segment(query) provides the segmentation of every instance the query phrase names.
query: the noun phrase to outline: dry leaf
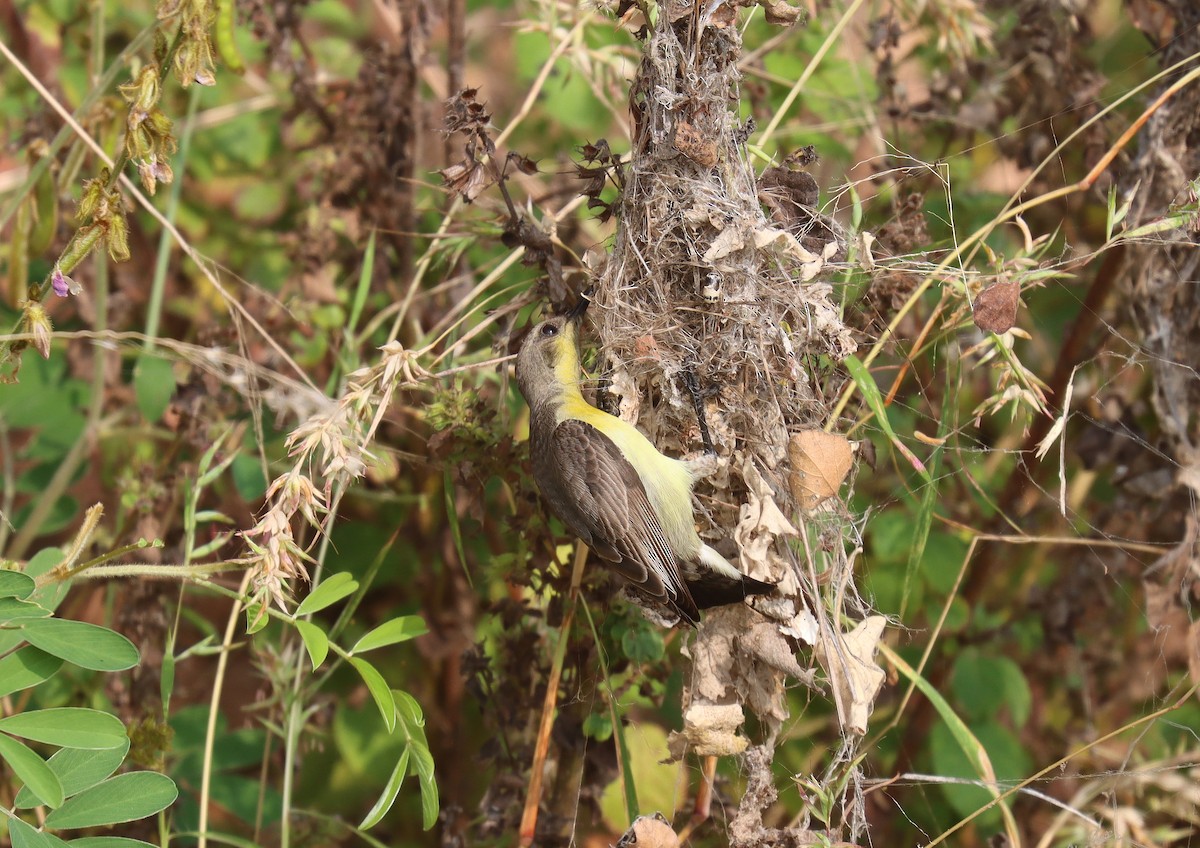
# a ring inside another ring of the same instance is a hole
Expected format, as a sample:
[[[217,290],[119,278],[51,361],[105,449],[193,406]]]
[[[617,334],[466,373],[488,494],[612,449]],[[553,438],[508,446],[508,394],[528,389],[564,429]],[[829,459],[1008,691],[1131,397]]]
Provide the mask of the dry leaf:
[[[748,740],[737,732],[744,722],[744,712],[739,704],[718,705],[714,704],[692,704],[684,714],[684,730],[669,734],[668,749],[673,759],[679,760],[689,751],[700,756],[729,756],[742,753],[748,746]]]
[[[783,229],[768,227],[762,227],[754,231],[754,245],[758,250],[776,243],[803,263],[820,262],[820,257],[803,247],[793,234]]]
[[[692,661],[691,689],[693,700],[687,712],[684,731],[672,739],[672,754],[678,757],[687,746],[695,746],[698,753],[725,754],[743,750],[747,741],[737,733],[741,725],[743,704],[761,721],[768,734],[775,734],[789,715],[786,699],[788,677],[815,688],[814,672],[801,667],[794,656],[791,643],[779,632],[778,623],[743,605],[731,605],[707,611],[698,629],[695,641],[683,649]]]
[[[646,334],[635,339],[634,350],[638,358],[658,359],[659,355],[659,349],[655,337],[651,334]]]
[[[885,679],[885,673],[873,658],[886,623],[884,616],[872,616],[860,622],[849,634],[837,633],[832,640],[823,632],[816,648],[816,655],[824,667],[833,687],[840,722],[843,728],[860,735],[865,735],[871,709]]]
[[[998,334],[1006,332],[1014,326],[1020,301],[1020,284],[1014,281],[1000,281],[986,288],[977,296],[973,305],[973,318],[976,326],[985,331]]]
[[[703,132],[696,125],[684,120],[678,123],[675,134],[674,145],[678,151],[702,167],[710,168],[717,163],[717,143],[712,136]]]
[[[791,466],[789,485],[792,498],[802,509],[811,510],[825,500],[836,495],[852,466],[853,451],[849,441],[842,436],[818,430],[807,430],[791,435],[788,447],[788,455]]]
[[[710,264],[732,253],[745,247],[745,241],[740,230],[737,226],[731,225],[725,227],[714,239],[702,258],[704,262]]]
[[[733,646],[730,628],[722,627],[717,620],[725,610],[718,609],[706,615],[701,623],[699,636],[694,643],[683,648],[683,654],[692,658],[693,670],[691,683],[694,699],[714,703],[727,699],[732,684],[731,673],[733,662]]]
[[[817,641],[819,626],[811,612],[806,608],[792,618],[790,622],[780,628],[780,632],[797,639],[809,645],[814,645]]]
[[[739,696],[772,735],[788,719],[789,712],[786,700],[786,684],[788,676],[811,687],[815,686],[814,673],[800,667],[792,652],[791,646],[779,630],[777,623],[750,612],[750,617],[735,639],[735,655],[737,659],[732,669],[736,689]]]
[[[739,547],[741,565],[744,572],[760,579],[773,579],[781,570],[774,567],[771,549],[777,536],[796,536],[798,532],[777,505],[770,486],[758,471],[748,457],[743,464],[742,475],[748,489],[748,502],[741,506],[739,522],[734,531],[734,538]]]
[[[610,398],[615,398],[618,417],[627,422],[636,424],[640,413],[640,394],[635,382],[626,369],[620,366],[614,366],[607,390]]]
[[[626,848],[635,845],[639,848],[679,848],[679,839],[664,816],[660,812],[653,815],[639,816],[616,844],[616,848]]]
[[[876,266],[872,251],[872,247],[876,239],[870,232],[864,230],[859,233],[858,240],[857,251],[858,261],[861,268],[869,272],[874,271]]]
[[[791,26],[804,19],[805,15],[804,10],[789,5],[781,0],[759,0],[759,4],[763,7],[767,22],[774,25]]]
[[[1182,610],[1175,588],[1149,580],[1143,580],[1144,604],[1147,624],[1155,631],[1177,624],[1175,612]]]

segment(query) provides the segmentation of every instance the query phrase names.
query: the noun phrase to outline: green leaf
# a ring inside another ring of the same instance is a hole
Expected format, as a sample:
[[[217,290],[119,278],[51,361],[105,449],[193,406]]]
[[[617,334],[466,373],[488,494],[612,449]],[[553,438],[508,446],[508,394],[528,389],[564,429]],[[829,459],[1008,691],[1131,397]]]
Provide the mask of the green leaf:
[[[58,809],[46,816],[45,827],[64,829],[98,826],[138,820],[162,811],[172,804],[178,796],[177,787],[170,778],[156,772],[143,771],[117,775],[70,798]]]
[[[1121,241],[1133,241],[1151,235],[1163,232],[1168,232],[1183,228],[1188,225],[1188,215],[1180,213],[1161,217],[1122,234]]]
[[[125,727],[116,716],[94,709],[65,707],[30,711],[0,719],[0,731],[31,740],[63,747],[90,749],[108,749],[120,747],[127,742]]]
[[[24,573],[5,570],[0,570],[0,597],[12,597],[22,599],[27,599],[36,587],[35,580]]]
[[[984,790],[991,799],[990,803],[996,803],[1008,829],[1016,830],[1007,802],[999,800],[1000,792],[996,784],[996,773],[987,750],[938,690],[934,688],[926,678],[920,675],[893,650],[881,642],[879,649],[901,674],[912,682],[929,700],[945,724],[945,729],[940,725],[934,725],[933,738],[948,731],[950,737],[967,761],[969,772],[984,782]],[[944,760],[950,745],[943,749]]]
[[[421,794],[423,830],[429,830],[437,823],[439,808],[439,799],[437,786],[434,777],[434,763],[428,747],[415,742],[410,744],[413,763],[418,776]]]
[[[24,821],[14,818],[8,818],[12,848],[62,848],[68,844],[52,834],[38,831]]]
[[[939,501],[943,448],[940,443],[934,450],[930,459],[929,484],[924,487],[921,503],[916,517],[914,533],[905,572],[904,586],[900,609],[900,618],[905,621],[907,612],[910,594],[918,568],[924,559],[930,530],[937,505]],[[944,398],[938,426],[938,437],[943,440],[948,436],[953,415],[952,400],[954,394],[952,385],[950,394]]]
[[[247,604],[246,609],[247,626],[246,631],[246,635],[253,635],[265,628],[270,621],[270,617],[266,612],[263,602],[252,602]]]
[[[424,731],[425,720],[419,703],[409,694],[401,690],[392,690],[391,694],[394,705],[410,736],[417,738],[422,741],[426,739]]]
[[[622,734],[626,739],[621,755],[624,759],[620,766],[620,772],[603,791],[600,800],[600,808],[606,822],[616,830],[630,826],[629,815],[637,816],[639,811],[662,810],[669,816],[678,802],[678,770],[663,763],[667,746],[667,734],[661,727],[647,723],[632,723],[623,727]]]
[[[238,453],[234,461],[231,474],[235,487],[242,498],[249,501],[255,501],[263,497],[267,487],[267,481],[264,476],[261,465],[256,457]]]
[[[37,685],[52,677],[64,663],[61,659],[32,646],[26,646],[0,660],[0,698]]]
[[[52,547],[39,551],[28,563],[24,571],[27,576],[34,578],[40,577],[48,573],[64,561],[65,554],[61,549]],[[52,612],[56,609],[70,588],[68,582],[54,581],[45,584],[38,588],[28,600],[35,602]]]
[[[362,653],[392,644],[403,642],[427,633],[428,629],[424,621],[420,616],[410,615],[396,618],[383,623],[366,634],[353,646],[350,653]]]
[[[195,485],[200,488],[206,488],[216,481],[232,463],[238,455],[236,447],[214,466],[213,463],[218,449],[225,447],[225,440],[230,431],[227,431],[219,436],[201,458],[197,468],[198,476]],[[203,510],[196,513],[197,521],[213,521],[212,515],[220,516],[227,523],[233,523],[232,519],[227,518],[218,512]]]
[[[397,706],[393,699],[391,691],[379,671],[370,663],[360,658],[351,657],[350,662],[360,674],[373,698],[389,733],[393,732],[396,726]]]
[[[419,703],[409,694],[400,690],[392,690],[391,695],[397,712],[408,737],[409,749],[414,769],[418,777],[421,793],[423,828],[428,831],[437,822],[439,807],[439,799],[437,787],[434,777],[434,764],[428,745],[424,728],[425,721]]]
[[[319,627],[307,621],[297,619],[294,623],[303,640],[314,671],[322,664],[328,655],[329,647],[328,635]]]
[[[38,578],[50,572],[63,561],[64,555],[59,548],[45,548],[37,553],[26,565],[22,574],[31,578]],[[27,600],[51,611],[57,607],[69,588],[64,582],[49,582],[34,591]],[[25,641],[19,630],[0,630],[0,655],[6,654]]]
[[[154,356],[143,355],[139,357],[134,369],[133,384],[138,409],[146,420],[151,423],[157,422],[166,410],[176,389],[172,363]]]
[[[661,659],[665,652],[665,644],[662,636],[657,628],[636,625],[622,633],[620,644],[625,655],[630,661],[638,663],[654,663]]]
[[[176,658],[174,654],[174,637],[168,640],[167,650],[163,653],[160,672],[160,699],[162,703],[162,710],[165,715],[170,715],[171,696],[174,691],[174,686],[176,663]]]
[[[70,797],[97,784],[112,775],[125,759],[130,747],[128,737],[120,747],[102,750],[89,750],[70,748],[61,749],[52,756],[47,763],[60,782],[65,797]],[[36,806],[38,802],[26,787],[18,793],[14,803],[17,808],[27,808]]]
[[[995,717],[1002,707],[1007,707],[1015,727],[1021,728],[1028,719],[1031,709],[1032,697],[1029,686],[1018,664],[1006,657],[986,655],[977,650],[968,648],[962,651],[955,662],[951,686],[969,716],[976,719],[985,719]]]
[[[405,749],[390,776],[384,790],[359,826],[363,830],[371,828],[383,818],[393,805],[406,775],[410,753],[409,749]]]
[[[0,597],[0,622],[11,622],[23,619],[50,617],[51,612],[38,604],[26,601],[10,596]]]
[[[889,419],[882,395],[867,367],[856,357],[852,355],[846,357],[843,362],[867,404],[896,449],[905,457],[926,483],[931,483],[930,474],[924,465],[899,438],[893,429]]]
[[[625,726],[618,713],[616,699],[610,691],[607,696],[610,711],[609,720],[615,739],[619,771],[619,779],[622,789],[628,823],[632,825],[640,814],[636,783],[637,777],[633,772],[633,765]]]
[[[71,840],[67,844],[73,848],[155,848],[157,847],[144,841],[126,837],[108,836],[93,836],[89,837],[83,837]]]
[[[29,748],[11,737],[0,734],[0,758],[7,762],[13,772],[40,801],[48,806],[55,807],[61,806],[64,801],[64,791],[60,781],[48,764]]]
[[[582,724],[582,730],[585,736],[598,742],[605,742],[613,736],[614,725],[610,715],[606,713],[590,713]]]
[[[83,622],[52,618],[27,620],[22,623],[21,631],[26,640],[45,651],[87,669],[99,671],[119,671],[134,667],[140,661],[136,647],[125,637],[104,627]]]
[[[1006,729],[989,720],[971,728],[972,734],[987,752],[998,781],[1017,781],[1028,772],[1029,762],[1021,743]],[[946,726],[936,723],[931,729],[928,742],[932,763],[937,774],[970,779],[979,777],[964,755],[961,746]],[[966,784],[949,784],[938,787],[958,816],[969,816],[990,803],[996,792],[992,787]],[[976,819],[980,827],[994,828],[1003,814],[1001,809],[990,809]]]
[[[1107,209],[1105,239],[1106,242],[1111,241],[1113,232],[1117,223],[1116,216],[1116,186],[1115,183],[1109,187],[1107,198]]]
[[[347,572],[339,572],[322,581],[300,604],[295,613],[296,618],[314,613],[331,605],[353,593],[358,587],[357,581]]]
[[[901,674],[908,679],[928,698],[938,714],[942,718],[976,774],[990,780],[994,775],[986,752],[975,738],[968,727],[938,690],[934,688],[926,678],[920,675],[897,654],[881,644],[880,648]]]
[[[371,280],[373,276],[377,231],[372,227],[364,253],[362,267],[351,308],[347,321],[345,334],[347,338],[353,338],[368,295],[371,289]]]

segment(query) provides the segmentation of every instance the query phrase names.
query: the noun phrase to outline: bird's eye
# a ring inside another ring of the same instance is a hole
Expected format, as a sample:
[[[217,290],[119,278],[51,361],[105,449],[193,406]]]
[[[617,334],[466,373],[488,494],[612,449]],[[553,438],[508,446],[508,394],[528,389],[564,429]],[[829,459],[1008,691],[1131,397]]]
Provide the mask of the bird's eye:
[[[558,327],[550,323],[542,325],[541,331],[542,335],[546,337],[557,335],[558,331]]]

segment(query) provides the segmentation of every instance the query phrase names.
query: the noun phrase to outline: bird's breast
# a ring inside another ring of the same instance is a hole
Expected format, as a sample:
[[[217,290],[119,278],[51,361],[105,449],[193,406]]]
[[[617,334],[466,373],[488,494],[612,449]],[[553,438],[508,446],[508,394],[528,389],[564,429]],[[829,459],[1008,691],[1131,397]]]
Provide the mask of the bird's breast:
[[[633,425],[592,406],[581,398],[577,402],[567,401],[557,410],[556,417],[559,423],[569,419],[578,419],[590,425],[613,442],[637,472],[669,544],[676,555],[688,560],[694,559],[700,549],[700,541],[694,526],[691,496],[693,476],[685,463],[660,453],[643,433]]]

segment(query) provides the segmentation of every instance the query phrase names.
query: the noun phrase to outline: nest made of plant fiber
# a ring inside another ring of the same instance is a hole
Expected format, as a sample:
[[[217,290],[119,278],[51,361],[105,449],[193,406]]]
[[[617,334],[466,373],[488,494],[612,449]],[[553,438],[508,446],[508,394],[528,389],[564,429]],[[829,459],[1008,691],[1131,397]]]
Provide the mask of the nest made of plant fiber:
[[[716,454],[715,472],[696,486],[707,540],[752,577],[777,583],[776,594],[707,612],[685,652],[692,662],[684,700],[684,726],[668,743],[673,756],[746,754],[741,761],[767,788],[773,784],[769,764],[788,713],[788,680],[819,689],[834,701],[844,742],[834,760],[848,763],[885,676],[873,658],[885,622],[860,601],[854,587],[852,561],[858,533],[837,495],[852,452],[846,439],[819,431],[832,412],[825,399],[834,393],[818,384],[818,356],[838,363],[856,347],[832,297],[828,263],[846,255],[835,226],[816,215],[816,182],[789,162],[774,168],[770,179],[758,180],[745,146],[752,127],[738,122],[740,42],[736,0],[715,4],[676,0],[660,5],[631,91],[632,155],[619,174],[618,229],[610,256],[593,266],[596,284],[588,314],[600,340],[600,370],[609,376],[608,394],[622,417],[641,426],[660,450],[679,457],[701,447],[701,418],[706,422]],[[771,792],[744,795],[730,845],[799,844],[800,833],[766,832],[761,821]],[[830,475],[820,503],[797,482],[822,446],[819,436],[841,443],[843,476]],[[755,714],[763,734],[756,750],[741,730],[746,708]],[[818,682],[811,665],[821,665],[825,679]]]
[[[828,240],[813,237],[814,216],[807,221],[771,219],[763,212],[758,181],[744,146],[748,131],[730,107],[739,99],[741,41],[736,25],[698,22],[682,13],[674,22],[661,22],[651,34],[631,94],[635,126],[632,160],[627,167],[616,244],[599,281],[590,313],[623,415],[640,423],[661,448],[685,453],[701,446],[689,374],[702,394],[714,445],[722,457],[745,450],[769,473],[786,465],[789,433],[821,425],[829,413],[811,374],[817,355],[841,361],[855,346],[831,298],[832,287],[818,276],[844,250],[828,229],[816,227]],[[781,479],[774,481],[785,514],[794,512]]]

